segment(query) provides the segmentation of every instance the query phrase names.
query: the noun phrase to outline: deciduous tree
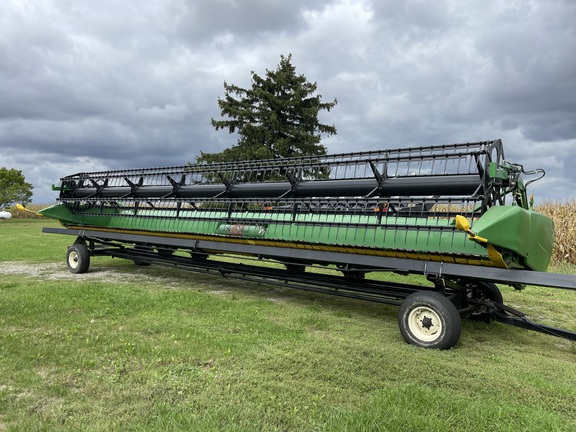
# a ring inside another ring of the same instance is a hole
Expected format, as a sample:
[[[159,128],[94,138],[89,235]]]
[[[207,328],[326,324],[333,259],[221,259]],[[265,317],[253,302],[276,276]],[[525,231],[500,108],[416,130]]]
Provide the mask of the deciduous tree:
[[[20,170],[12,169],[8,169],[4,167],[0,167],[0,210],[1,210],[17,203],[26,204],[30,203],[32,195],[33,186],[25,181],[25,177]]]

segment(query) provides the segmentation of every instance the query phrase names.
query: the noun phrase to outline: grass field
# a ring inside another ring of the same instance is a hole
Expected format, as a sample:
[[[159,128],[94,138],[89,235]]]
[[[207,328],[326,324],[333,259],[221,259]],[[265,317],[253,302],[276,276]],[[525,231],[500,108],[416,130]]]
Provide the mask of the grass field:
[[[441,351],[419,349],[403,343],[396,324],[397,307],[341,299],[160,267],[138,267],[127,261],[93,257],[90,272],[74,276],[65,269],[64,254],[73,237],[41,234],[42,226],[57,226],[53,221],[13,219],[0,222],[0,430],[56,430],[109,431],[113,430],[212,431],[575,431],[576,427],[576,347],[572,342],[497,323],[463,322],[463,335],[454,349]],[[502,286],[505,301],[543,323],[576,330],[576,292],[529,287],[521,292]],[[576,268],[565,264],[560,271],[576,274]]]

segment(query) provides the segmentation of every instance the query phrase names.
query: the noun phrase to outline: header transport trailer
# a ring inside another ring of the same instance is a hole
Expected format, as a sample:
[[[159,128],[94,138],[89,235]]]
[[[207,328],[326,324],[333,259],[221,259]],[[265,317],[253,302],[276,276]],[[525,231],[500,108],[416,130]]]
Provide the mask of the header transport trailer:
[[[44,232],[77,236],[67,252],[67,266],[74,274],[88,271],[91,256],[109,256],[133,260],[137,265],[159,264],[348,297],[399,305],[398,325],[405,340],[416,346],[444,349],[454,346],[461,335],[461,318],[495,320],[576,341],[576,333],[531,322],[526,315],[504,304],[497,282],[521,289],[526,284],[576,290],[575,276],[546,273],[554,242],[553,221],[532,210],[526,191],[528,184],[544,176],[543,170],[525,171],[522,165],[506,162],[501,140],[482,142],[317,156],[73,174],[60,179],[58,204],[40,211],[45,216],[59,220],[65,228],[44,228]],[[385,281],[391,273],[424,275],[420,285]],[[532,176],[532,180],[525,184],[522,176]]]

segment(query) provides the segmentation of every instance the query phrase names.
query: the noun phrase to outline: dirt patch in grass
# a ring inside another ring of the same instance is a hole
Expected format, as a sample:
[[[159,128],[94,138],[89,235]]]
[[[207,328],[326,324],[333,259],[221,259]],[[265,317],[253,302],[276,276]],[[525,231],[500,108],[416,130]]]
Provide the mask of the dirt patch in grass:
[[[114,268],[99,267],[82,274],[74,274],[69,272],[66,266],[59,263],[36,263],[14,262],[0,262],[0,274],[11,275],[20,275],[29,278],[47,281],[54,280],[86,281],[124,283],[133,283],[137,281],[145,283],[158,284],[173,288],[181,287],[180,281],[169,278],[144,273],[143,269],[137,268],[130,273],[126,273]]]
[[[138,266],[118,267],[94,266],[85,273],[79,274],[70,273],[64,263],[30,263],[18,261],[0,262],[0,275],[8,275],[25,277],[41,281],[58,281],[91,282],[150,285],[155,285],[174,290],[186,289],[192,286],[197,289],[204,289],[207,293],[215,295],[233,295],[240,287],[244,292],[250,289],[254,289],[255,282],[235,280],[233,289],[229,287],[230,282],[216,274],[212,275],[193,273],[180,269],[173,269],[156,266],[142,267]],[[287,301],[291,294],[286,294],[283,289],[273,291],[276,295],[281,292],[281,296],[274,296],[268,300],[273,301]],[[266,292],[270,291],[269,287]]]

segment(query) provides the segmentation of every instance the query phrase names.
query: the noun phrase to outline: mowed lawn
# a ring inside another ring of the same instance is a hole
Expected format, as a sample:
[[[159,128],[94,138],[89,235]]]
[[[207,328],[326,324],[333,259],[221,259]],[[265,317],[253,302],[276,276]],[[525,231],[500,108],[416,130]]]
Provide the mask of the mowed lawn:
[[[461,340],[452,350],[438,351],[415,348],[402,341],[397,325],[397,307],[344,299],[198,273],[152,266],[143,268],[125,260],[93,257],[90,271],[84,275],[70,275],[64,261],[66,248],[75,238],[41,233],[42,226],[58,226],[49,220],[0,220],[0,430],[110,431],[115,430],[198,431],[576,431],[576,345],[566,340],[500,324],[464,321]],[[529,314],[534,320],[576,331],[576,292],[532,287],[520,292],[502,285],[505,302]],[[575,273],[574,267],[562,267],[560,271]]]

